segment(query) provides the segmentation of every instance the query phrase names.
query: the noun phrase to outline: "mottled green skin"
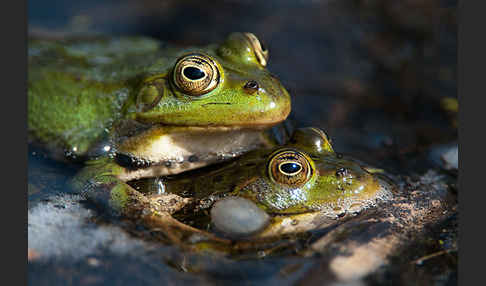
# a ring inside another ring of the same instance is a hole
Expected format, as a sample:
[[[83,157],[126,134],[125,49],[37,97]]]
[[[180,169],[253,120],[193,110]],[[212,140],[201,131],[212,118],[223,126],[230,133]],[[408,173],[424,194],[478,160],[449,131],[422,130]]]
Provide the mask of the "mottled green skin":
[[[315,128],[301,128],[296,131],[289,143],[279,147],[255,150],[244,155],[238,159],[222,166],[206,169],[202,169],[157,181],[134,182],[137,187],[153,192],[164,186],[164,192],[178,194],[184,197],[191,197],[201,200],[201,205],[217,200],[228,195],[248,198],[269,213],[278,214],[292,214],[316,211],[338,212],[351,206],[358,207],[363,201],[372,200],[377,196],[384,195],[381,183],[376,176],[366,170],[366,168],[353,161],[343,158],[335,153],[323,132]],[[274,181],[269,177],[268,166],[270,155],[281,150],[288,149],[298,150],[307,154],[311,159],[313,174],[307,183],[300,187],[288,187]],[[345,167],[347,175],[339,176],[336,171]]]
[[[182,48],[168,47],[155,40],[141,37],[113,38],[68,39],[62,40],[30,39],[28,47],[28,128],[30,141],[41,145],[54,152],[67,152],[82,157],[101,140],[115,136],[114,126],[123,121],[133,121],[147,125],[160,124],[172,126],[218,126],[260,128],[273,125],[285,119],[290,111],[290,97],[278,80],[259,64],[249,44],[241,33],[233,33],[220,45]],[[171,79],[171,73],[177,59],[191,52],[200,52],[210,56],[219,64],[221,75],[220,83],[213,91],[198,97],[190,96],[179,91]],[[260,89],[250,96],[242,87],[250,80],[258,81]],[[146,109],[137,103],[151,100],[159,94],[163,97],[154,107]]]
[[[153,53],[158,48],[159,43],[146,39],[122,39],[118,42],[119,46],[112,40],[93,39],[92,43],[88,41],[66,40],[62,41],[34,40],[29,40],[28,91],[28,127],[30,139],[43,145],[55,152],[72,151],[79,155],[84,154],[95,140],[109,133],[109,129],[114,122],[127,114],[123,110],[123,106],[132,99],[135,94],[135,83],[131,84],[129,80],[136,81],[134,77],[142,71],[142,67],[134,67],[129,60],[147,53]],[[124,46],[123,53],[119,50]]]

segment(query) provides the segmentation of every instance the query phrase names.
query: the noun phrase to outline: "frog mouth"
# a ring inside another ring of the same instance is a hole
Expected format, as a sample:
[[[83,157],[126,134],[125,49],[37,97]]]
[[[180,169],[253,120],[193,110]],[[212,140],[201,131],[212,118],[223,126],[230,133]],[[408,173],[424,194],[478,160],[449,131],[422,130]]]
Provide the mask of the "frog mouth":
[[[258,130],[264,130],[276,125],[282,121],[278,121],[276,122],[269,122],[255,123],[232,125],[217,125],[219,124],[211,125],[171,125],[159,124],[158,126],[161,128],[169,128],[175,131],[180,131],[178,130],[189,132],[196,132],[206,130],[212,132],[223,132],[236,131],[240,130],[243,131],[247,129]]]
[[[185,129],[189,131],[192,129],[201,129],[225,131],[245,129],[259,129],[257,130],[267,129],[284,121],[290,112],[290,108],[287,110],[283,110],[277,114],[273,114],[273,116],[266,117],[259,114],[255,115],[250,114],[246,114],[247,121],[232,122],[227,124],[220,122],[198,122],[195,120],[191,120],[192,122],[173,123],[170,119],[166,121],[164,117],[157,120],[147,120],[143,118],[136,118],[135,120],[140,125],[144,125],[148,127],[155,126],[159,128],[164,128],[176,130],[177,129],[181,130]],[[215,105],[227,105],[232,103],[216,102],[205,103],[206,106]],[[260,113],[266,113],[264,110]]]

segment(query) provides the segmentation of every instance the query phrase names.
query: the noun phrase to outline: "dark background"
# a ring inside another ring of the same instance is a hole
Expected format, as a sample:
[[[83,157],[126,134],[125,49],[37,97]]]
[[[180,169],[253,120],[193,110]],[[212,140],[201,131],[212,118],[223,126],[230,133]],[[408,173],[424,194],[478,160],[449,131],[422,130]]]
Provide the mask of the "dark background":
[[[457,98],[457,1],[421,0],[313,1],[309,0],[293,1],[222,1],[218,0],[208,1],[50,1],[30,0],[28,4],[28,32],[55,34],[97,32],[120,35],[125,34],[147,35],[176,44],[201,45],[220,41],[232,31],[254,32],[270,50],[269,69],[278,76],[292,95],[292,118],[298,126],[316,126],[326,130],[332,139],[336,151],[350,154],[394,174],[422,174],[433,166],[429,152],[439,146],[457,141],[456,115],[446,111],[440,106],[443,98]],[[439,281],[440,285],[455,283],[456,260],[415,271],[400,267],[372,280],[378,282],[391,280],[412,281]],[[146,265],[127,270],[126,265],[142,263],[138,260],[121,262],[113,259],[106,275],[116,282],[116,267],[132,275],[133,282],[177,279],[189,283],[193,281],[191,277],[164,273]],[[76,264],[70,268],[56,268],[58,263],[35,264],[29,270],[29,283],[36,284],[49,283],[56,279],[60,281],[69,275],[82,276],[84,264]],[[261,272],[273,273],[281,262],[277,260],[259,265],[241,264],[243,269],[248,268],[250,272],[260,267]],[[45,167],[29,157],[29,178]],[[458,228],[455,221],[444,223],[450,228]],[[291,281],[280,278],[275,285]],[[254,282],[262,274],[253,276]]]

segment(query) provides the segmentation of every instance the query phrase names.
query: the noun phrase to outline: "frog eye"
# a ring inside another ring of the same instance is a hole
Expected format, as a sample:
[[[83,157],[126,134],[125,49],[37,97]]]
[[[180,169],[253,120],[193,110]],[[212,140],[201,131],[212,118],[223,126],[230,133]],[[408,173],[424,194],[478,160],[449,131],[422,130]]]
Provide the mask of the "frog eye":
[[[259,62],[262,66],[266,66],[268,61],[269,53],[268,51],[261,41],[259,41],[257,37],[252,33],[245,33],[244,34],[250,42],[251,45],[254,51],[256,57]]]
[[[202,54],[191,54],[185,56],[178,60],[175,66],[173,74],[174,84],[183,92],[189,95],[195,96],[199,96],[207,93],[214,89],[218,85],[220,78],[219,70],[215,62],[207,56]]]
[[[310,180],[312,173],[312,167],[310,163],[310,158],[305,154],[299,151],[287,149],[275,152],[270,158],[268,165],[269,176],[274,182],[291,187],[300,187]]]

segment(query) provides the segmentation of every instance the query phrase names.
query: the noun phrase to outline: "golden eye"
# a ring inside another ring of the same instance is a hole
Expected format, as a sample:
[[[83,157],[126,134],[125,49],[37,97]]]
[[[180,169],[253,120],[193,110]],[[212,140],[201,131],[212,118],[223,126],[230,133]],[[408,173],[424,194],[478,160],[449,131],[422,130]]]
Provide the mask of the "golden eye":
[[[275,152],[270,158],[268,165],[269,176],[273,181],[286,186],[293,187],[300,187],[307,183],[311,177],[312,173],[312,167],[309,160],[311,160],[308,156],[303,153],[296,150],[287,149]]]
[[[259,41],[257,37],[252,33],[245,33],[244,34],[248,39],[254,51],[256,57],[259,62],[262,66],[266,66],[268,61],[269,53],[268,51],[261,41]]]
[[[207,93],[214,89],[218,85],[220,78],[219,70],[215,62],[207,56],[202,54],[191,54],[185,56],[178,60],[175,66],[173,74],[174,84],[184,93],[194,96],[199,96]]]

